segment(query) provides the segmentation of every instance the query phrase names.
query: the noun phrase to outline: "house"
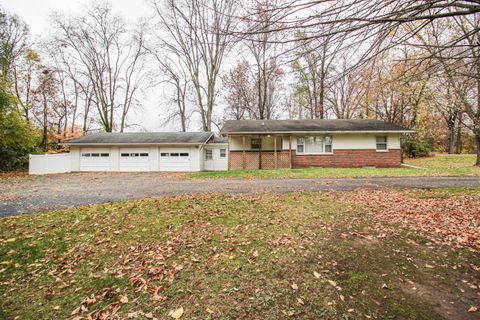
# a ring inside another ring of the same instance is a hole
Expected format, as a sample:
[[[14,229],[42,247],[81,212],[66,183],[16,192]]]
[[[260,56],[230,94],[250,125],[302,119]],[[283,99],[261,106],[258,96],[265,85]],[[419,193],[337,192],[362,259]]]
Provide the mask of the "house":
[[[400,126],[376,120],[234,120],[226,122],[221,130],[222,138],[215,137],[212,132],[163,132],[141,133],[100,133],[87,135],[62,143],[70,147],[70,153],[53,155],[30,155],[29,174],[55,173],[77,171],[202,171],[250,169],[298,168],[313,167],[399,167],[401,162],[400,139],[401,133],[408,133],[412,131]]]
[[[249,169],[295,168],[316,167],[398,167],[401,163],[401,156],[400,137],[402,133],[409,133],[413,131],[397,125],[377,120],[363,120],[324,119],[320,120],[237,120],[227,121],[221,130],[222,135],[227,136],[229,149],[228,162],[228,170]]]

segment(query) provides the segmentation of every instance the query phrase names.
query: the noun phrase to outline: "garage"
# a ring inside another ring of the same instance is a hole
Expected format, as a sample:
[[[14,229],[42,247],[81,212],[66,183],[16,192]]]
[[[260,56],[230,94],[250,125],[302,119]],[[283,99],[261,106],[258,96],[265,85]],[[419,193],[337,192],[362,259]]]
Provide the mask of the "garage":
[[[191,171],[190,158],[191,160],[191,152],[190,148],[160,148],[160,155],[159,160],[160,158],[159,165],[160,171]]]
[[[208,145],[213,147],[215,141],[213,132],[141,132],[131,133],[95,133],[72,139],[62,144],[70,148],[70,157],[63,159],[70,171],[98,171],[121,172],[141,172],[162,171],[177,172],[200,171],[204,169],[203,150]],[[222,160],[226,163],[226,158],[222,158]]]
[[[147,148],[120,148],[119,171],[150,171],[150,164],[149,160],[150,156],[149,149]]]
[[[80,171],[110,171],[110,148],[81,148],[80,157]]]

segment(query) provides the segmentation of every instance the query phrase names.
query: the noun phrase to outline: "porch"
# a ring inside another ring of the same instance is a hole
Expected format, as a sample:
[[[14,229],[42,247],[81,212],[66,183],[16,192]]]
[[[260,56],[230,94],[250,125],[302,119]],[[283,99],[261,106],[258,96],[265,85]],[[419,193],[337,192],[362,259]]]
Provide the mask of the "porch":
[[[228,170],[254,169],[265,169],[292,168],[292,136],[282,136],[266,134],[266,135],[233,136],[229,136],[229,145]]]

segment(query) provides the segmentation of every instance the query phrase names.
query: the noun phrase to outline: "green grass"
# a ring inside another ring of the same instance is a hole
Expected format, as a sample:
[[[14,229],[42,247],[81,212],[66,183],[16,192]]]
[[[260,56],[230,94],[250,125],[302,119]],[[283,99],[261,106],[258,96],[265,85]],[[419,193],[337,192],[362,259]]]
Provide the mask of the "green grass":
[[[440,156],[424,158],[409,159],[405,159],[405,164],[421,167],[422,169],[404,167],[396,168],[317,168],[295,169],[257,170],[239,170],[191,173],[186,177],[197,179],[271,179],[294,178],[343,178],[366,177],[387,177],[416,176],[480,176],[480,167],[474,167],[476,156],[468,155],[454,155],[452,156]]]
[[[137,314],[141,320],[145,315],[167,320],[169,311],[181,307],[185,309],[184,319],[276,319],[290,317],[294,319],[363,319],[367,316],[379,319],[440,319],[444,316],[434,303],[404,289],[407,279],[415,282],[418,287],[434,288],[436,293],[451,292],[458,297],[455,306],[465,310],[476,301],[458,290],[457,283],[478,276],[470,266],[480,264],[478,256],[467,250],[454,250],[425,243],[419,235],[404,231],[383,237],[384,232],[369,219],[364,208],[339,202],[334,195],[317,193],[291,193],[252,195],[209,195],[160,198],[91,206],[49,213],[0,219],[0,289],[3,294],[0,303],[0,319],[54,319],[73,318],[72,311],[82,305],[88,310],[75,314],[85,317],[91,312],[93,318],[103,312],[123,318]],[[438,192],[431,194],[415,193],[411,196],[436,197]],[[438,263],[436,269],[426,269],[421,266]],[[128,296],[128,303],[119,302],[120,296]],[[441,195],[446,196],[454,191],[444,191]]]

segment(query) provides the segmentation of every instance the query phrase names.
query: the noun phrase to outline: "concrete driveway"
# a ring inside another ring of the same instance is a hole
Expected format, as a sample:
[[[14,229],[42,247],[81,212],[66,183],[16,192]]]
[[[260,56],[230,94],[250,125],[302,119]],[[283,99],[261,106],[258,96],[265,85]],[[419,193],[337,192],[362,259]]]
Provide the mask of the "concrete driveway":
[[[20,177],[0,180],[0,216],[39,212],[97,203],[104,203],[113,201],[170,195],[190,194],[207,192],[228,193],[288,192],[293,191],[325,191],[329,190],[346,191],[358,188],[450,188],[457,187],[480,188],[480,177],[406,177],[384,178],[323,179],[290,179],[268,180],[188,180],[181,174],[143,173],[73,173],[68,174]]]

